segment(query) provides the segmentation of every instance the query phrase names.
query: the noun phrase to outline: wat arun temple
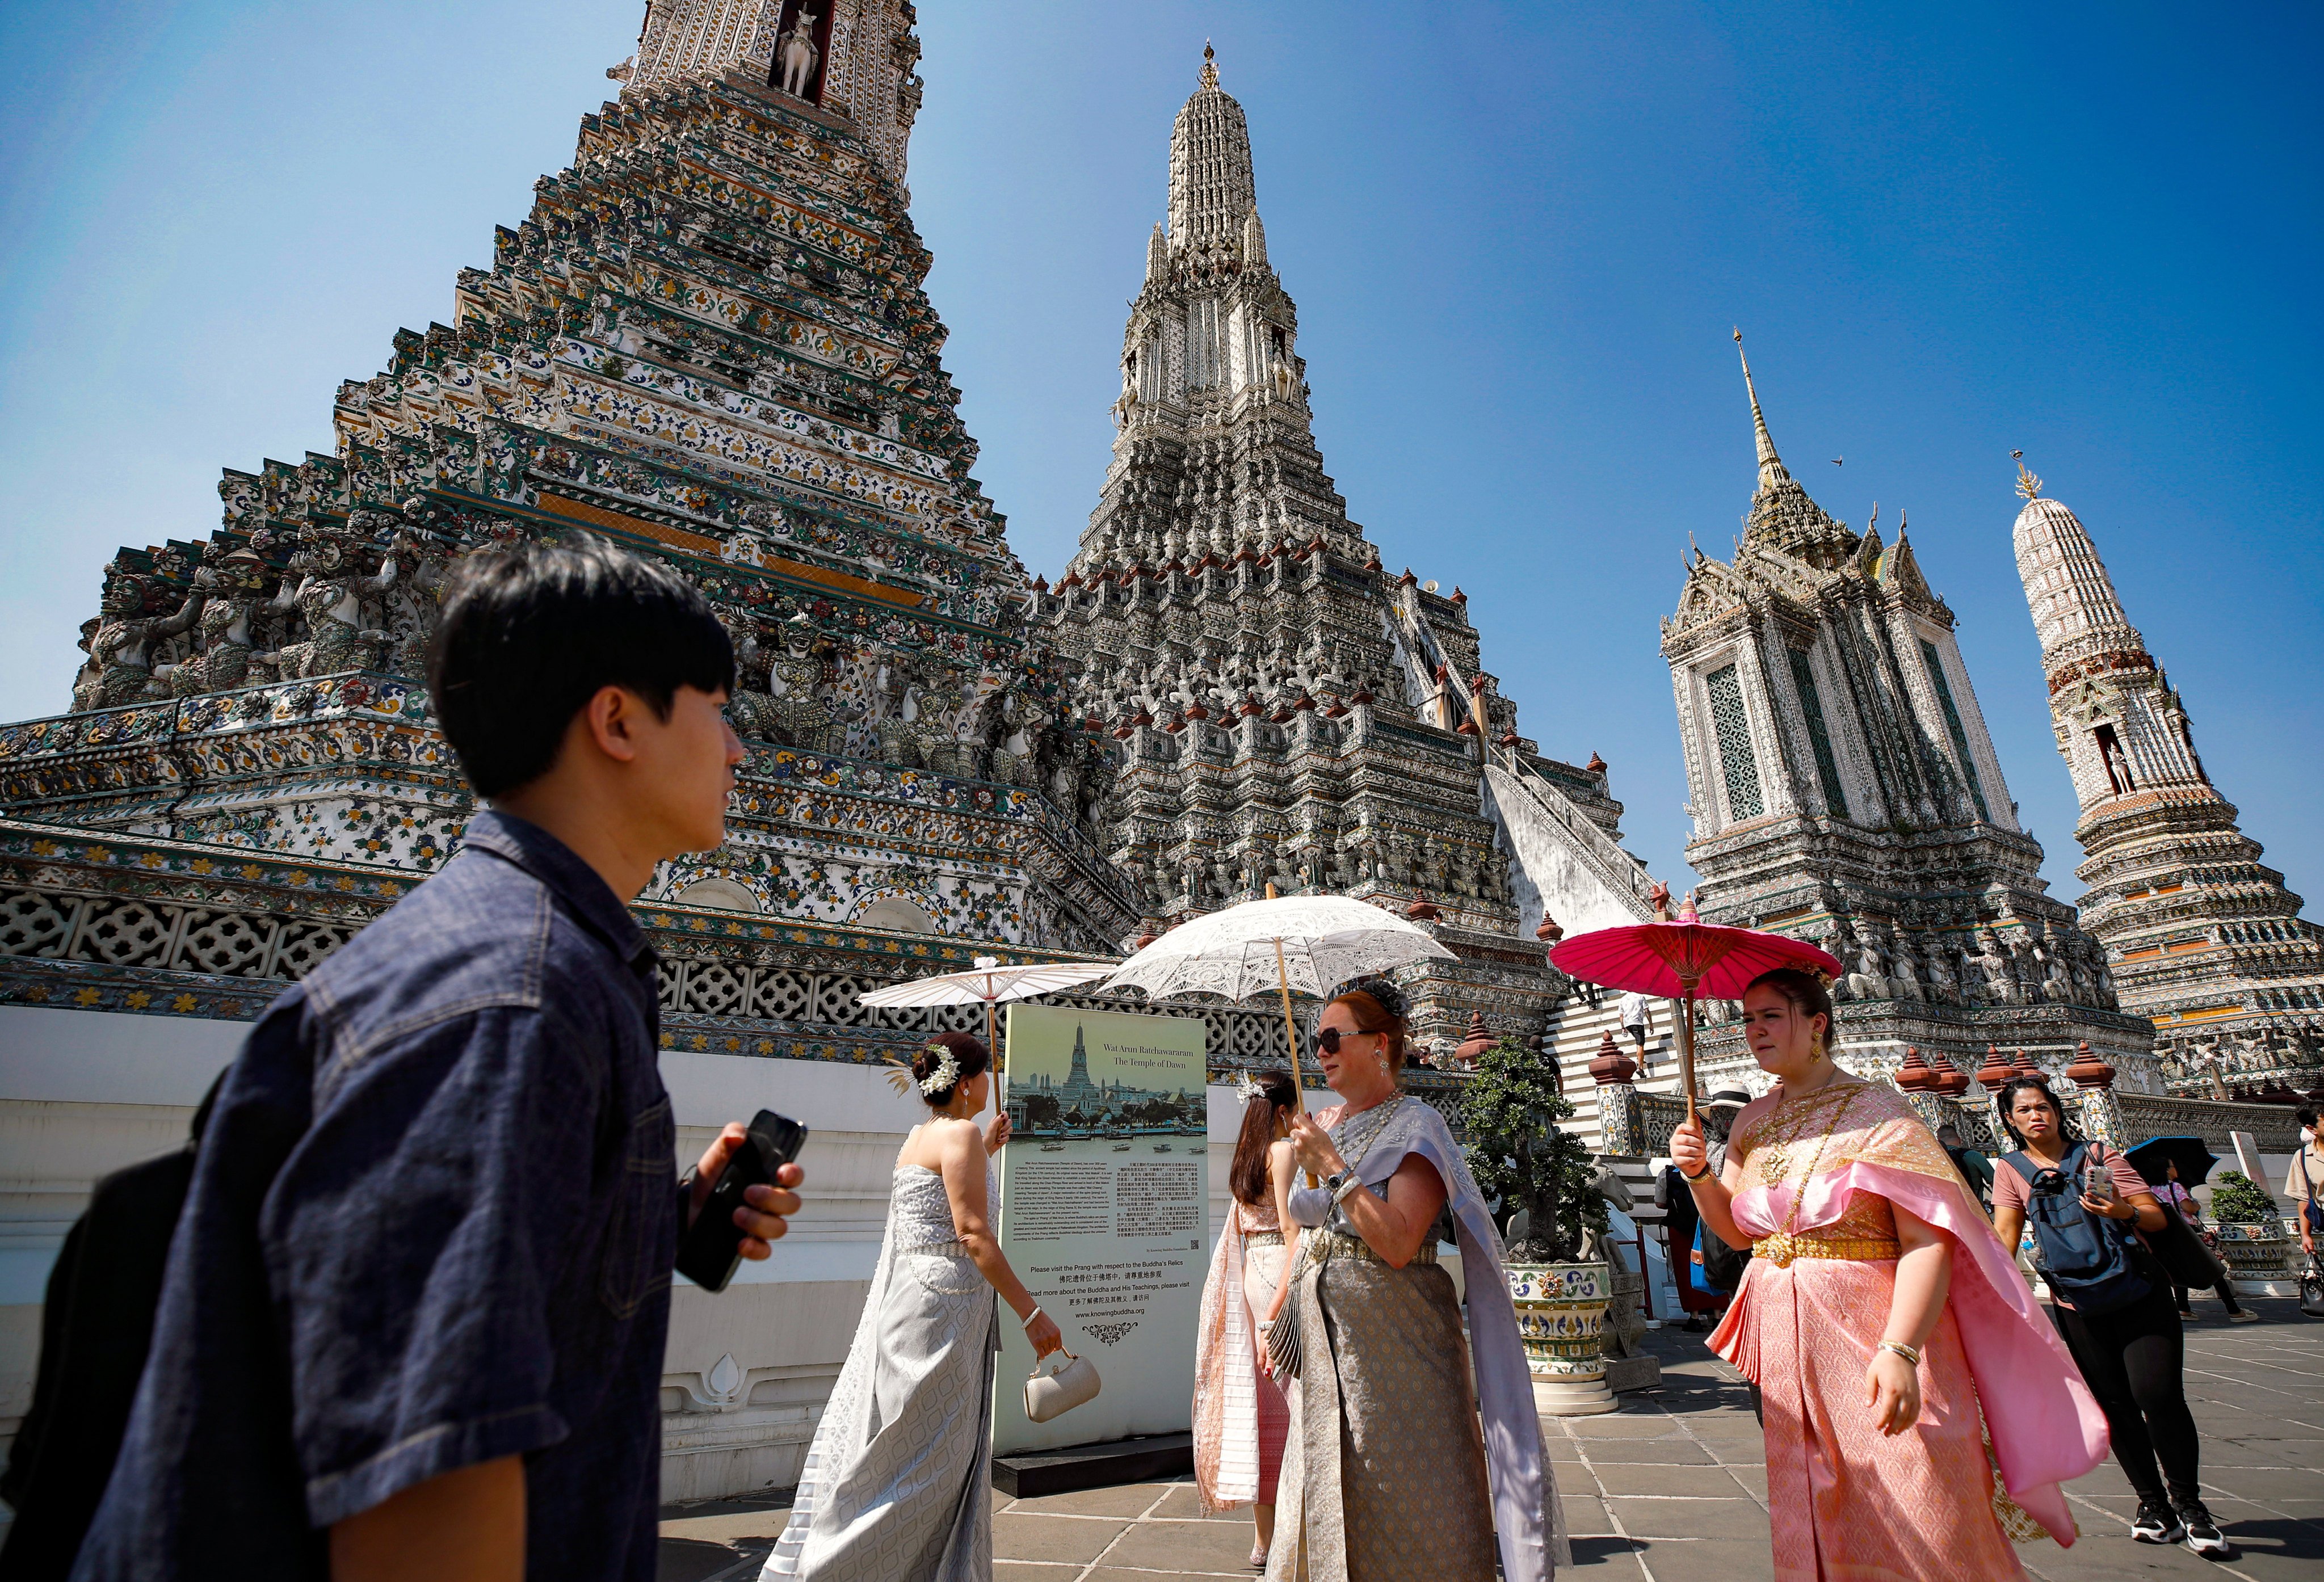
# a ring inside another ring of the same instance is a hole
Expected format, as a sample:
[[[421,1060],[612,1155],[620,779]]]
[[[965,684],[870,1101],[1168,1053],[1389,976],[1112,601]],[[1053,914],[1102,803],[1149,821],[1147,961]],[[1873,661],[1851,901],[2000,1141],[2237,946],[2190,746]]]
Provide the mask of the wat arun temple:
[[[585,530],[670,564],[703,589],[732,632],[742,674],[730,714],[748,750],[722,848],[668,865],[635,907],[661,960],[664,1067],[686,1148],[763,1102],[808,1121],[814,1200],[778,1259],[717,1300],[678,1292],[664,1380],[667,1499],[792,1483],[872,1272],[895,1140],[911,1118],[880,1063],[936,1026],[982,1026],[971,1011],[872,1011],[864,991],[973,961],[1120,955],[1191,916],[1268,892],[1352,895],[1421,923],[1455,953],[1411,979],[1419,1087],[1457,1114],[1462,1063],[1502,1037],[1545,1049],[1589,1113],[1615,1007],[1547,967],[1558,935],[1649,919],[1670,895],[1626,850],[1609,774],[1527,738],[1457,584],[1487,572],[1482,554],[1417,571],[1387,566],[1324,471],[1292,295],[1269,262],[1248,126],[1207,49],[1169,136],[1167,187],[1122,336],[1111,456],[1088,458],[1097,503],[1069,565],[1029,575],[977,480],[905,180],[922,82],[910,0],[654,0],[614,100],[583,118],[572,165],[537,182],[531,212],[454,282],[447,322],[394,333],[384,369],[337,389],[333,452],[224,474],[214,530],[119,551],[104,568],[68,713],[0,727],[0,1019],[28,1074],[11,1094],[82,1141],[26,1168],[9,1198],[9,1246],[51,1255],[100,1164],[161,1153],[267,1002],[446,861],[475,804],[430,718],[420,661],[449,568],[476,548]],[[1758,481],[1732,562],[1695,554],[1664,637],[1688,766],[1703,915],[1815,937],[1842,958],[1852,1063],[1874,1075],[1940,1053],[1965,1071],[1995,1047],[2056,1071],[2089,1047],[2131,1087],[2224,1098],[2324,1077],[2319,937],[2203,774],[2180,700],[2138,644],[2071,513],[2032,495],[2016,538],[2089,846],[2085,911],[2046,895],[1939,598],[1906,540],[1831,519],[1783,466],[1751,391]],[[1170,1005],[1205,1022],[1213,1079],[1285,1054],[1268,1006]],[[1703,1047],[1710,1081],[1748,1065],[1716,1012]],[[8,1343],[0,1420],[19,1412],[30,1352]],[[0,1297],[16,1334],[37,1332],[38,1283]]]

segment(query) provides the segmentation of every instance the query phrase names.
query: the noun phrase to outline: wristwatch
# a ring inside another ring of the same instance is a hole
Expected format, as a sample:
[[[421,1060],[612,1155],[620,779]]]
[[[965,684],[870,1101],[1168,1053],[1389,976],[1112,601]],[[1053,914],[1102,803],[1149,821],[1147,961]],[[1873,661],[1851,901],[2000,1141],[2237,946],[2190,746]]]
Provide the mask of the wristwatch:
[[[1324,1188],[1333,1193],[1334,1201],[1338,1201],[1342,1187],[1349,1176],[1349,1171],[1343,1170],[1333,1173],[1324,1178],[1322,1183]]]

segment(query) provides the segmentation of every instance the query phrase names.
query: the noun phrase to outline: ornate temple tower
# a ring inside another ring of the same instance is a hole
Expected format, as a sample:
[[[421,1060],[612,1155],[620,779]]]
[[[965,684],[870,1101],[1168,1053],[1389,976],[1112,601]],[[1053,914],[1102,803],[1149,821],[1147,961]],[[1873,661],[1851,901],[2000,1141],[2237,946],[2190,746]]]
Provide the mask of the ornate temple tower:
[[[1533,931],[1545,910],[1570,929],[1645,916],[1646,877],[1618,843],[1619,805],[1609,796],[1603,766],[1558,763],[1517,733],[1517,708],[1483,670],[1464,594],[1388,574],[1324,472],[1312,430],[1296,308],[1268,259],[1245,118],[1206,52],[1197,88],[1176,117],[1169,158],[1167,218],[1148,238],[1145,278],[1125,327],[1112,461],[1079,550],[1054,591],[1037,581],[1034,622],[1078,668],[1075,705],[1112,747],[1120,778],[1104,806],[1108,858],[1133,886],[1148,931],[1265,890],[1331,890],[1417,911],[1464,960],[1416,996],[1416,1032],[1424,1044],[1449,1049],[1480,1008],[1501,1033],[1535,1033],[1563,981],[1545,970]]]
[[[2126,618],[2110,577],[2082,523],[2020,464],[2018,489],[2025,501],[2013,529],[2016,558],[2042,649],[2055,733],[2080,806],[2075,835],[2087,856],[2077,873],[2089,887],[2080,906],[2083,924],[2107,945],[2124,1007],[2151,1018],[2172,1090],[2207,1098],[2281,1083],[2300,1090],[2313,1086],[2324,1060],[2324,944],[2278,872],[2261,865],[2262,846],[2238,830],[2236,809],[2212,786],[2194,744],[2187,709]]]
[[[1840,985],[1841,1044],[1853,1070],[1893,1070],[1907,1044],[1944,1051],[1969,1072],[1993,1043],[2060,1068],[2085,1039],[2135,1089],[2157,1083],[2146,1023],[2118,1010],[2101,951],[2038,877],[2042,849],[2020,826],[1957,644],[1952,612],[1925,583],[1902,525],[1892,547],[1872,527],[1860,536],[1822,510],[1783,464],[1766,424],[1747,362],[1743,364],[1757,452],[1757,484],[1731,565],[1693,551],[1678,610],[1662,627],[1686,757],[1695,832],[1688,858],[1704,881],[1701,908],[1707,920],[1779,930],[1818,941],[1851,969]],[[1705,1043],[1704,1072],[1752,1067],[1731,1030]]]
[[[337,391],[336,454],[225,474],[223,526],[207,540],[123,551],[110,567],[75,702],[127,717],[46,728],[0,745],[0,806],[30,816],[425,872],[447,856],[470,804],[417,685],[438,592],[452,560],[481,546],[585,529],[671,562],[704,588],[731,628],[743,672],[732,715],[752,746],[726,848],[669,866],[649,896],[801,919],[1091,950],[1123,937],[1136,921],[1092,842],[1091,806],[1111,779],[1100,742],[1060,713],[1063,679],[1024,631],[1025,576],[971,470],[977,456],[938,354],[946,336],[921,286],[931,260],[911,225],[902,173],[918,91],[910,5],[899,0],[653,0],[619,101],[584,119],[572,167],[539,181],[531,216],[498,235],[493,267],[460,272],[449,322],[397,333],[387,369]]]

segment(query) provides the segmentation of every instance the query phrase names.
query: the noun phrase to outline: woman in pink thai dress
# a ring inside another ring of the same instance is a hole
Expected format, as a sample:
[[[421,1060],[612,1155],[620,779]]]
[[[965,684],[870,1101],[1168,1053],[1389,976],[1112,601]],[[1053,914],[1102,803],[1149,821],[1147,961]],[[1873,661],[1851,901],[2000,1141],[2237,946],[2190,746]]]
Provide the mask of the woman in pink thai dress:
[[[2025,1576],[2012,1545],[2048,1535],[2070,1546],[2076,1529],[2058,1485],[2093,1468],[2107,1451],[2105,1419],[1956,1168],[1901,1093],[1841,1072],[1828,1053],[1833,1007],[1821,982],[1804,972],[1779,969],[1755,980],[1743,998],[1745,1038],[1756,1060],[1778,1083],[1736,1118],[1723,1173],[1709,1171],[1699,1122],[1677,1127],[1671,1151],[1711,1231],[1756,1254],[1711,1346],[1761,1389],[1775,1570],[1781,1582],[1827,1578],[1858,1582],[1979,1582]]]
[[[1270,1071],[1254,1081],[1245,1077],[1246,1111],[1230,1168],[1230,1208],[1204,1288],[1199,1325],[1194,1412],[1194,1468],[1199,1497],[1206,1511],[1221,1512],[1249,1503],[1253,1510],[1255,1541],[1250,1562],[1255,1569],[1265,1566],[1289,1417],[1285,1391],[1264,1366],[1264,1326],[1281,1304],[1279,1286],[1286,1256],[1283,1200],[1291,1176],[1289,1120],[1299,1106],[1290,1075]]]

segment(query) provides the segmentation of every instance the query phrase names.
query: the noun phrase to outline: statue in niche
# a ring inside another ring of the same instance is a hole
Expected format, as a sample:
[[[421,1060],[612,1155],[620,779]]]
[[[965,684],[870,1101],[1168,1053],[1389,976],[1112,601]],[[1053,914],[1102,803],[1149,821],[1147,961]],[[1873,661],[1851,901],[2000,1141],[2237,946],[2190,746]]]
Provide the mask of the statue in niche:
[[[2019,1004],[2022,997],[2009,957],[1995,933],[1989,927],[1977,930],[1978,953],[1974,959],[1984,986],[1983,998],[1994,1004]]]
[[[774,59],[780,79],[778,85],[784,92],[803,99],[808,97],[807,90],[815,77],[821,55],[813,39],[818,15],[801,7],[791,28],[779,38]]]
[[[1926,942],[1924,955],[1928,975],[1927,996],[1932,1003],[1960,1004],[1963,997],[1947,963],[1950,948],[1941,938]]]
[[[356,564],[350,538],[316,523],[300,532],[302,547],[291,556],[291,569],[300,576],[295,587],[286,576],[283,593],[275,607],[295,607],[307,623],[308,639],[280,648],[277,658],[283,679],[308,679],[360,667],[370,658],[369,646],[388,641],[388,632],[363,626],[364,601],[382,599],[395,584],[401,569],[394,550],[404,547],[400,536],[375,574],[366,575]],[[385,513],[358,512],[353,526],[361,526],[364,518]]]
[[[826,750],[828,732],[836,717],[828,695],[829,650],[820,652],[806,630],[787,626],[781,648],[769,658],[768,693],[774,705],[773,724],[792,745],[810,750]]]
[[[2043,981],[2043,955],[2028,932],[2021,931],[2011,935],[2007,942],[2014,973],[2023,998],[2019,1003],[2039,1003],[2043,998],[2041,987]]]
[[[1919,973],[1914,963],[1914,949],[1911,938],[1900,930],[1895,936],[1893,948],[1888,958],[1888,976],[1892,997],[1900,1000],[1922,1001],[1923,995]]]
[[[77,709],[106,708],[134,702],[146,695],[153,681],[151,654],[154,644],[190,630],[198,620],[216,576],[207,566],[194,573],[194,591],[174,613],[163,618],[146,614],[148,604],[161,590],[153,581],[125,569],[117,559],[107,569],[101,595],[99,625],[89,640],[90,664],[82,674],[94,676],[82,703],[83,686],[75,686]]]
[[[246,547],[228,554],[217,572],[211,597],[200,612],[202,651],[173,667],[168,678],[172,693],[180,697],[237,688],[251,682],[255,643],[251,628],[254,618],[267,602],[265,588],[267,568],[260,556]]]

